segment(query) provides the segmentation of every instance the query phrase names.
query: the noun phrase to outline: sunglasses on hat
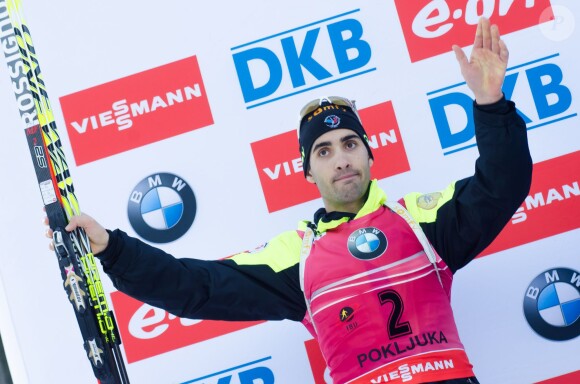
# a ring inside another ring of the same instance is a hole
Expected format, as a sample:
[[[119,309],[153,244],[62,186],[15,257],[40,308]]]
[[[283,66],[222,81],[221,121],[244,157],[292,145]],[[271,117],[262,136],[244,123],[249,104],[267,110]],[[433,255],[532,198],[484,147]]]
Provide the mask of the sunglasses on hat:
[[[363,123],[359,115],[354,101],[343,97],[337,96],[327,96],[315,99],[305,104],[301,109],[299,115],[299,121],[301,122],[304,117],[309,114],[313,112],[320,107],[321,107],[324,102],[340,106],[344,106],[350,108],[354,113],[361,124]],[[300,123],[297,130],[298,138],[300,138]]]

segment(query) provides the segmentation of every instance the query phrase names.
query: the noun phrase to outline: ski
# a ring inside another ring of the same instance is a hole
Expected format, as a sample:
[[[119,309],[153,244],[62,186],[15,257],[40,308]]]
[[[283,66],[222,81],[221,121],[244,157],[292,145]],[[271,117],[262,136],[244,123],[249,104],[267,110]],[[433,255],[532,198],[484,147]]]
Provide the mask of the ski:
[[[101,384],[124,384],[129,382],[120,347],[121,342],[114,316],[108,305],[88,236],[81,228],[69,233],[64,230],[71,217],[81,213],[55,121],[52,109],[29,29],[24,19],[20,0],[0,0],[0,37],[19,109],[42,198],[54,237],[55,252],[61,273],[64,288],[72,305],[84,341],[83,345],[95,376]]]

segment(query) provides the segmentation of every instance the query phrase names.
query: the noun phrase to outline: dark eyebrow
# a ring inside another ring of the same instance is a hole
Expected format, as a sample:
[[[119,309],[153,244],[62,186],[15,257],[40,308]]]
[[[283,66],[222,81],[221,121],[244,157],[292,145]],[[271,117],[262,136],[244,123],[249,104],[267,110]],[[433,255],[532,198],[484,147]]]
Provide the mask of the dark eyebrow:
[[[352,139],[359,139],[359,136],[356,134],[352,134],[341,138],[341,142],[343,142],[343,143]]]
[[[324,141],[326,142],[321,142],[317,144],[312,148],[312,152],[314,152],[319,148],[332,145],[330,141]]]
[[[332,145],[330,141],[325,141],[317,144],[313,147],[311,151],[314,152],[319,148]],[[356,134],[352,134],[343,137],[339,140],[343,143],[353,139],[360,139],[358,135]]]

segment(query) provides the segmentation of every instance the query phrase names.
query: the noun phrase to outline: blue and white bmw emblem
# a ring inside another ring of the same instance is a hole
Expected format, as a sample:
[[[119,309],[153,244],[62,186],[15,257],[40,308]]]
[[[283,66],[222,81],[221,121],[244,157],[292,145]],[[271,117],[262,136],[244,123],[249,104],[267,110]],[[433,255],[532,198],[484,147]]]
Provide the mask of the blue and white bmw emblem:
[[[374,227],[365,227],[367,228],[362,228],[355,231],[349,236],[347,245],[350,253],[356,258],[363,260],[369,260],[374,259],[382,255],[386,251],[388,244],[387,238],[382,231]]]
[[[173,241],[185,234],[192,224],[196,214],[196,200],[192,189],[182,178],[170,173],[157,173],[149,176],[144,179],[134,188],[129,199],[128,208],[129,221],[137,234],[146,240],[157,243],[165,243]]]
[[[526,319],[533,330],[542,337],[552,340],[561,341],[572,339],[580,335],[580,272],[567,268],[554,268],[540,274],[531,282],[526,291],[524,299],[524,312]]]

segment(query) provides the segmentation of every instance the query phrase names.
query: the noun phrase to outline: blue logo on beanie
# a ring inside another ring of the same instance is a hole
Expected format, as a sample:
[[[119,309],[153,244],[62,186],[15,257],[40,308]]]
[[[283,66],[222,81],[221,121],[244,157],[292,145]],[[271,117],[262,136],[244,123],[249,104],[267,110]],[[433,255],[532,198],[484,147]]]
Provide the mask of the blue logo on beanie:
[[[338,116],[334,115],[329,115],[324,119],[324,123],[329,127],[332,128],[337,128],[340,123],[340,119]]]

